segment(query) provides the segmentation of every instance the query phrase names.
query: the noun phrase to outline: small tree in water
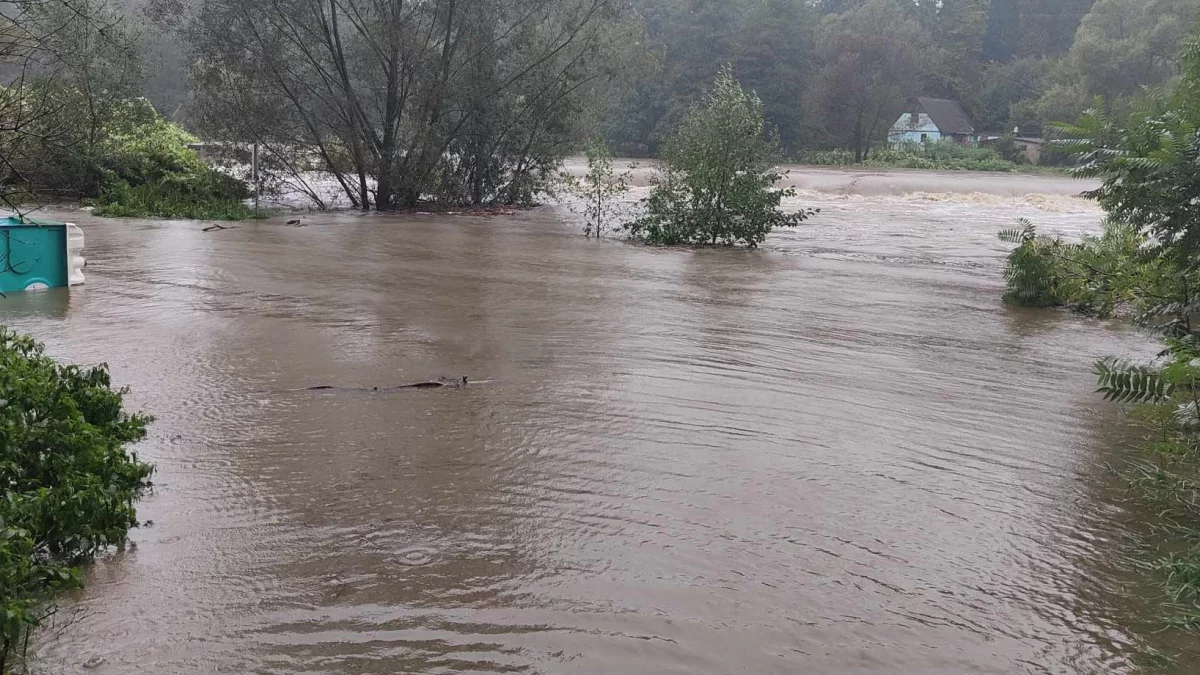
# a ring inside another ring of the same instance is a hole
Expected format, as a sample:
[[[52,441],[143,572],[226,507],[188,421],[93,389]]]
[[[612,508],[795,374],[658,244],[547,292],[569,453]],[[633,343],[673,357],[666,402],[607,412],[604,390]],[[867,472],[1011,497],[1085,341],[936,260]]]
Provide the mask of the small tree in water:
[[[662,176],[646,201],[647,215],[625,226],[632,237],[656,245],[745,245],[753,248],[762,243],[773,228],[795,226],[816,212],[804,209],[794,213],[785,213],[779,209],[782,198],[796,196],[793,189],[776,189],[775,184],[787,174],[776,169],[778,141],[766,133],[761,100],[753,93],[743,88],[727,66],[721,72],[702,104],[690,113],[664,147]]]
[[[584,147],[589,169],[582,180],[564,174],[567,190],[581,199],[583,203],[582,209],[585,220],[585,236],[594,236],[600,238],[618,214],[617,200],[629,190],[630,172],[615,174],[613,167],[613,159],[611,149],[603,139],[594,138]]]

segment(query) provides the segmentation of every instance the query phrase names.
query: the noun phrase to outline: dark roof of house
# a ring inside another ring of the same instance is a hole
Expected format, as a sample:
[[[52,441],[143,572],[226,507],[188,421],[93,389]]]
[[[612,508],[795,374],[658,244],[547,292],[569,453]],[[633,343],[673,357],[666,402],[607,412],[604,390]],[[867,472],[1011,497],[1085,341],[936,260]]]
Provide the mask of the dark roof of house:
[[[918,97],[917,102],[943,134],[959,134],[968,135],[974,133],[974,128],[969,118],[958,102],[953,100],[924,97]]]

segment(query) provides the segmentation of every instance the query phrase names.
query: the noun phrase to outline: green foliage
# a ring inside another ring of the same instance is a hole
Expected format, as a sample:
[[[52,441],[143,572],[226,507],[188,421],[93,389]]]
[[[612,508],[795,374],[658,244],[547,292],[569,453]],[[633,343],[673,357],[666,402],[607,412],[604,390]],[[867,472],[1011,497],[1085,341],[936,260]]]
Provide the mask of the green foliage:
[[[328,7],[300,1],[207,0],[199,5],[185,32],[191,47],[192,119],[208,138],[259,145],[273,161],[265,167],[321,204],[324,190],[303,167],[314,162],[347,202],[361,210],[410,208],[430,199],[441,205],[529,204],[553,185],[563,154],[579,139],[589,93],[605,90],[601,83],[622,76],[627,51],[615,48],[618,41],[631,42],[620,3],[612,0],[546,0],[532,3],[485,0],[466,2],[380,2],[376,0],[341,0]]]
[[[1198,7],[1194,0],[642,0],[635,4],[645,31],[628,36],[628,49],[647,51],[645,62],[653,64],[617,97],[606,133],[620,150],[640,156],[656,155],[664,139],[703,94],[702,84],[710,82],[722,64],[731,63],[739,79],[763,98],[765,119],[779,130],[784,151],[793,157],[807,150],[853,149],[861,162],[869,146],[883,139],[909,97],[924,95],[960,100],[979,131],[1009,133],[1015,128],[1039,136],[1050,121],[1075,118],[1097,94],[1124,104],[1146,86],[1170,87],[1179,74],[1178,48]]]
[[[585,224],[585,236],[595,236],[598,240],[605,231],[612,228],[613,221],[618,215],[618,201],[629,189],[630,172],[615,173],[612,162],[612,152],[606,141],[601,138],[594,138],[584,147],[589,169],[581,181],[567,174],[563,177],[568,190],[577,196],[583,202],[582,207]]]
[[[1005,62],[1015,58],[1036,57],[1054,55],[1069,48],[1082,18],[1087,14],[1095,0],[992,0],[989,10],[987,30],[983,47],[984,60]]]
[[[743,89],[729,69],[724,69],[703,103],[689,114],[679,129],[670,139],[664,153],[664,168],[660,179],[646,202],[647,215],[625,226],[632,237],[656,245],[698,244],[754,247],[761,243],[773,228],[796,226],[813,212],[803,210],[788,214],[780,210],[781,199],[795,195],[794,189],[776,189],[775,184],[785,176],[775,168],[777,141],[766,133],[761,102],[756,95]]]
[[[1101,236],[1085,236],[1078,242],[1066,242],[1060,238],[1038,235],[1032,223],[1022,220],[1020,228],[1000,232],[1001,240],[1017,246],[1009,255],[1005,271],[1006,289],[1003,300],[1009,304],[1034,307],[1069,307],[1079,312],[1103,316],[1122,313],[1148,324],[1158,324],[1163,309],[1162,298],[1176,298],[1188,281],[1163,262],[1155,258],[1146,237],[1136,229],[1118,221],[1108,221]]]
[[[1182,554],[1171,554],[1156,561],[1153,566],[1154,571],[1161,576],[1168,589],[1171,601],[1175,603],[1200,601],[1200,549]]]
[[[1012,172],[1025,169],[1013,161],[1004,158],[995,149],[966,147],[949,140],[942,140],[934,143],[916,144],[907,144],[899,148],[882,148],[873,150],[861,165],[882,168],[897,168],[945,171],[977,171]],[[855,153],[848,150],[805,151],[797,157],[798,163],[821,166],[850,166],[855,164]]]
[[[921,144],[908,144],[900,148],[875,150],[866,162],[867,166],[937,170],[955,170],[1009,172],[1018,169],[1013,162],[1002,157],[994,149],[963,146],[952,141],[943,139],[937,142]]]
[[[837,146],[853,149],[858,163],[867,158],[872,144],[886,137],[888,129],[899,116],[908,98],[927,93],[926,79],[941,79],[935,72],[941,50],[935,46],[929,29],[911,16],[912,7],[896,0],[868,0],[851,9],[824,17],[817,45],[817,56],[823,64],[807,105],[820,116],[822,130]]]
[[[1040,128],[1040,120],[1029,102],[1035,100],[1042,95],[1045,85],[1045,74],[1050,64],[1045,58],[1029,57],[1004,63],[995,62],[985,65],[977,88],[965,101],[973,114],[973,120],[977,129],[993,131],[1010,132],[1016,127],[1029,131]]]
[[[241,202],[249,195],[245,184],[205,164],[188,145],[197,140],[178,126],[163,120],[145,99],[106,101],[103,113],[89,118],[76,111],[88,108],[88,97],[83,91],[54,89],[50,95],[58,112],[40,119],[28,133],[41,136],[52,133],[48,127],[71,126],[76,136],[39,146],[36,150],[20,154],[12,161],[20,174],[30,183],[33,192],[84,198],[95,206],[98,216],[164,217],[242,219],[252,214]]]
[[[1098,377],[1098,393],[1103,393],[1106,400],[1122,403],[1155,403],[1169,398],[1173,391],[1173,386],[1163,375],[1161,370],[1142,365],[1135,365],[1126,360],[1112,358],[1096,362],[1095,371]]]
[[[1095,364],[1101,391],[1109,401],[1138,404],[1136,419],[1153,431],[1146,444],[1148,459],[1131,461],[1125,476],[1129,482],[1132,498],[1153,510],[1159,516],[1152,525],[1162,533],[1160,546],[1163,550],[1136,565],[1157,578],[1166,595],[1164,606],[1167,627],[1191,631],[1200,629],[1200,622],[1196,622],[1200,599],[1200,549],[1193,543],[1200,540],[1200,341],[1195,333],[1179,338],[1170,338],[1159,362],[1153,365],[1137,365],[1124,360],[1106,359]],[[1180,539],[1192,541],[1190,545],[1180,545]]]
[[[1097,314],[1123,313],[1162,334],[1166,349],[1154,363],[1140,364],[1109,358],[1095,364],[1099,392],[1108,400],[1135,406],[1130,419],[1152,432],[1146,440],[1145,459],[1131,461],[1126,474],[1133,499],[1153,510],[1154,552],[1140,566],[1163,583],[1168,628],[1200,632],[1200,551],[1194,542],[1200,541],[1200,328],[1192,324],[1200,309],[1200,168],[1200,42],[1195,37],[1186,42],[1182,53],[1183,78],[1170,96],[1150,91],[1132,103],[1126,122],[1100,101],[1074,125],[1058,125],[1059,147],[1079,154],[1078,176],[1103,179],[1102,187],[1087,194],[1102,205],[1109,216],[1103,235],[1071,244],[1039,236],[1031,225],[1002,233],[1002,238],[1018,246],[1008,258],[1006,301],[1029,305],[1062,305]],[[1162,16],[1131,17],[1128,25],[1161,22]],[[1096,9],[1116,7],[1121,2],[1100,0]],[[1146,9],[1125,5],[1131,13],[1144,13]]]
[[[123,545],[129,529],[137,525],[134,501],[149,485],[150,467],[124,448],[144,438],[148,418],[123,411],[123,390],[113,390],[107,369],[58,365],[44,354],[41,344],[0,327],[0,490],[4,491],[0,503],[0,674],[21,655],[27,633],[39,624],[45,602],[55,590],[80,586],[82,578],[78,566],[111,547]]]
[[[239,185],[231,185],[232,179],[214,170],[208,169],[200,173],[171,175],[152,183],[134,185],[115,177],[107,179],[96,202],[94,212],[98,216],[142,218],[152,217],[209,220],[242,220],[256,215],[241,199],[231,196],[241,189]]]
[[[124,112],[105,127],[93,161],[101,176],[98,198],[95,202],[97,215],[115,217],[154,217],[234,220],[248,218],[252,213],[241,201],[250,195],[243,183],[205,164],[188,145],[197,140],[178,126],[163,120],[144,100],[125,103]]]
[[[1006,303],[1023,306],[1036,307],[1061,306],[1069,303],[1073,296],[1072,289],[1069,285],[1072,273],[1067,269],[1065,250],[1070,247],[1060,239],[1038,236],[1033,225],[1024,220],[1022,229],[1001,231],[1000,236],[1001,241],[1018,245],[1010,254],[1005,272],[1006,290],[1003,297]]]
[[[779,131],[781,144],[790,151],[801,149],[812,127],[798,94],[808,89],[814,73],[813,43],[819,20],[807,0],[639,0],[637,11],[643,29],[631,39],[625,49],[646,54],[642,60],[651,65],[621,92],[611,106],[612,113],[606,134],[621,154],[633,156],[658,156],[661,146],[688,113],[704,97],[707,84],[712,82],[723,66],[729,63],[742,83],[759,93],[767,122]]]
[[[1191,84],[1180,87],[1170,100],[1151,94],[1139,101],[1135,112],[1124,125],[1114,121],[1100,102],[1076,123],[1056,127],[1061,140],[1055,144],[1080,156],[1080,165],[1073,171],[1078,177],[1103,178],[1102,186],[1089,194],[1112,215],[1144,231],[1155,240],[1163,252],[1187,258],[1200,253],[1200,154],[1200,98]],[[1200,68],[1200,61],[1192,56],[1190,68]]]
[[[1098,0],[1083,19],[1067,55],[1050,69],[1047,78],[1052,84],[1050,96],[1068,96],[1084,106],[1094,96],[1101,96],[1109,100],[1136,95],[1143,87],[1163,85],[1178,74],[1180,48],[1197,11],[1195,0]]]

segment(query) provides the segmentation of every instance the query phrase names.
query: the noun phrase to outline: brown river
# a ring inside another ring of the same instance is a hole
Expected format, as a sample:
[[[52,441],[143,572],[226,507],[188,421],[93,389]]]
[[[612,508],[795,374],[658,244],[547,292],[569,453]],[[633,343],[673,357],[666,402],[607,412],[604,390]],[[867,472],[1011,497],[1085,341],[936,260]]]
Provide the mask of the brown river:
[[[1127,436],[1117,411],[1092,394],[1091,360],[1112,354],[1140,357],[1154,353],[1151,339],[1120,324],[1000,305],[1004,246],[994,234],[1021,216],[1069,237],[1099,227],[1101,212],[1073,195],[1086,184],[1046,177],[796,170],[797,200],[823,212],[798,230],[776,233],[760,251],[650,250],[614,240],[589,241],[563,205],[501,216],[313,214],[300,229],[272,219],[205,234],[197,222],[108,221],[71,213],[87,234],[87,286],[0,300],[1,321],[43,339],[56,357],[80,363],[108,362],[133,406],[158,418],[140,453],[157,465],[156,489],[141,502],[132,548],[99,562],[35,645],[36,673],[614,673],[892,674],[1135,673],[1144,648],[1184,654],[1172,672],[1194,673],[1196,646],[1156,631],[1150,587],[1123,567],[1133,521],[1105,464],[1120,461]],[[295,391],[313,385],[385,386],[445,375],[480,381],[463,390]]]

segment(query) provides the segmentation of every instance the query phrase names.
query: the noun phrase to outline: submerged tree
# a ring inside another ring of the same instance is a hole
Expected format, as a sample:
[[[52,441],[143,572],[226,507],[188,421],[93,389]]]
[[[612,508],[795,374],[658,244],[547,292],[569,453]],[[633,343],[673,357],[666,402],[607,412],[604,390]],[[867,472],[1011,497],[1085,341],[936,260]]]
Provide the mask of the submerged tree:
[[[194,54],[195,117],[210,137],[232,142],[260,144],[271,164],[303,186],[306,171],[315,170],[330,175],[353,206],[360,209],[409,207],[424,199],[470,204],[529,202],[554,176],[558,161],[575,137],[573,125],[580,89],[617,66],[605,57],[615,0],[535,0],[531,2],[443,0],[283,0],[253,3],[242,0],[209,0],[188,31]]]
[[[763,242],[773,228],[795,226],[811,215],[812,211],[785,213],[779,209],[782,198],[796,195],[794,189],[776,189],[776,183],[786,175],[775,169],[778,146],[776,138],[768,134],[763,120],[762,103],[755,94],[744,89],[727,68],[722,70],[703,103],[691,112],[668,142],[663,155],[664,167],[658,183],[646,201],[648,213],[625,227],[634,238],[660,245],[698,244],[754,247]]]
[[[564,174],[567,189],[582,201],[582,212],[585,222],[585,236],[601,238],[606,230],[612,229],[615,220],[618,216],[619,206],[617,202],[629,189],[630,172],[616,173],[613,168],[612,150],[602,138],[592,138],[585,147],[588,170],[582,179]]]

